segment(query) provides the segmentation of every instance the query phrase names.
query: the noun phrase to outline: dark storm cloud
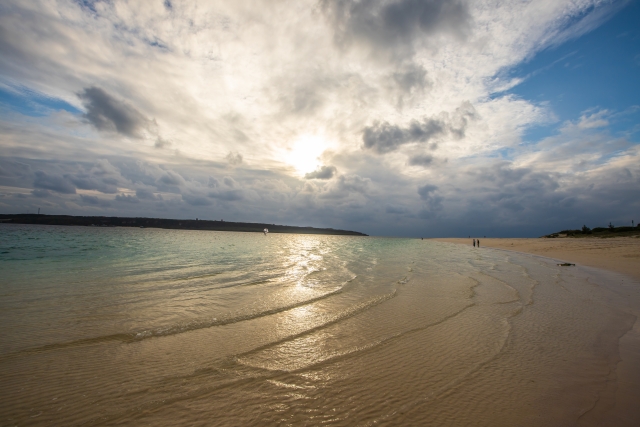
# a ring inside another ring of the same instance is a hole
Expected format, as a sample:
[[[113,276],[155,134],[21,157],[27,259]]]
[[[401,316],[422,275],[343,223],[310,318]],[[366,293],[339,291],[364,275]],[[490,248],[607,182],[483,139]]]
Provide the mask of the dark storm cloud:
[[[159,194],[155,194],[151,191],[144,189],[137,189],[136,192],[136,197],[141,200],[161,200],[163,199],[161,195]]]
[[[508,181],[499,176],[498,181],[503,183],[484,193],[483,203],[496,209],[496,214],[507,215],[511,213],[520,212],[534,208],[539,213],[549,210],[571,208],[575,202],[575,195],[570,193],[556,191],[559,187],[557,180],[547,174],[527,171],[515,181]],[[482,189],[478,189],[479,194],[483,193]]]
[[[446,129],[442,121],[435,119],[427,119],[421,123],[414,120],[406,129],[396,125],[392,125],[387,122],[381,123],[376,123],[372,126],[364,127],[363,136],[364,148],[373,150],[382,154],[397,150],[401,145],[413,142],[427,142],[431,139],[444,134]]]
[[[364,178],[357,175],[344,175],[339,177],[338,182],[338,189],[350,192],[362,193],[366,193],[372,181],[368,178]]]
[[[209,176],[208,186],[211,190],[208,193],[208,197],[224,201],[234,201],[243,200],[245,197],[245,192],[240,184],[232,178],[226,175],[222,180]]]
[[[385,207],[385,211],[386,213],[395,214],[406,214],[409,212],[408,209],[402,206],[399,206],[388,204]]]
[[[213,198],[225,201],[236,201],[244,199],[244,192],[238,188],[234,190],[218,190],[209,192],[208,197]]]
[[[139,203],[138,197],[134,196],[128,195],[121,193],[123,194],[116,195],[115,200],[119,202],[134,203]]]
[[[103,179],[99,179],[89,174],[82,173],[74,175],[65,175],[65,177],[75,184],[76,188],[87,190],[96,190],[102,192],[102,193],[113,194],[117,193],[117,181],[107,178]]]
[[[76,187],[67,177],[56,174],[48,174],[42,171],[36,171],[35,176],[36,174],[35,180],[33,184],[35,188],[50,190],[65,194],[76,194]]]
[[[109,201],[100,198],[96,196],[84,195],[80,195],[80,199],[82,203],[95,206],[107,207],[111,206],[110,205]]]
[[[158,181],[163,184],[171,186],[181,186],[185,184],[185,181],[182,176],[177,173],[170,171],[166,171],[159,179]]]
[[[442,137],[449,136],[459,139],[464,137],[469,121],[478,117],[474,107],[469,102],[465,102],[451,114],[444,112],[436,117],[425,118],[421,121],[412,120],[406,128],[386,122],[377,122],[370,126],[365,127],[363,131],[364,149],[370,149],[380,154],[386,153],[397,150],[401,145],[412,143],[427,143],[432,140]]]
[[[471,18],[466,3],[458,0],[322,0],[323,10],[334,27],[336,42],[340,45],[348,45],[357,41],[368,43],[375,49],[392,49],[394,54],[411,54],[414,39],[439,33],[449,33],[461,37],[469,31]]]
[[[83,195],[81,193],[80,198],[80,200],[85,203],[88,204],[94,205],[98,205],[100,204],[100,200],[99,198],[95,196]]]
[[[188,204],[192,206],[208,206],[212,204],[212,201],[207,198],[207,197],[189,194],[182,194],[182,199]]]
[[[51,193],[47,190],[34,189],[31,193],[34,197],[41,198],[46,198],[51,196]]]
[[[418,193],[423,200],[425,200],[429,199],[438,188],[437,186],[428,184],[418,188]]]
[[[332,178],[337,172],[337,168],[334,166],[322,166],[322,167],[313,172],[305,174],[304,179],[314,179],[327,180]]]
[[[412,166],[428,166],[432,164],[434,160],[434,157],[430,155],[414,155],[409,158],[408,164]]]
[[[435,193],[438,192],[438,187],[434,185],[428,184],[423,186],[419,187],[417,191],[421,198],[424,202],[424,207],[420,211],[418,215],[422,218],[427,219],[431,219],[435,217],[437,211],[443,210],[442,202],[445,198]]]
[[[320,193],[320,197],[324,199],[344,199],[353,194],[366,195],[368,192],[371,185],[371,179],[362,177],[358,175],[352,174],[350,175],[341,175],[328,186],[325,191]]]
[[[87,111],[84,115],[84,118],[97,129],[103,131],[114,131],[130,137],[140,137],[142,132],[148,125],[150,121],[146,118],[138,111],[130,105],[117,99],[102,89],[97,87],[90,87],[85,89],[77,95],[83,102],[84,106]]]
[[[535,194],[548,194],[559,188],[558,177],[545,172],[541,172],[535,171],[529,168],[523,168],[513,167],[509,162],[503,162],[492,165],[492,167],[484,167],[469,173],[473,178],[476,183],[492,183],[498,191],[499,198],[517,196],[521,196],[530,197]]]
[[[0,185],[24,187],[30,187],[31,181],[33,178],[33,173],[30,166],[21,162],[0,158]]]
[[[393,73],[393,79],[398,86],[405,92],[410,92],[417,89],[422,90],[431,85],[427,78],[427,72],[423,67],[415,64],[410,64],[401,70]]]

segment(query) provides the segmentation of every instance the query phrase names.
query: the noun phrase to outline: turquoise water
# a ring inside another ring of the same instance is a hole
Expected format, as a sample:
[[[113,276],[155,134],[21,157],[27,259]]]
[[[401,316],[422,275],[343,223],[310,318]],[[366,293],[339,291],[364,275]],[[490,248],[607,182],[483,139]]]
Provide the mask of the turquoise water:
[[[9,352],[41,345],[61,344],[86,339],[118,339],[127,341],[226,324],[270,314],[323,298],[340,291],[358,272],[364,281],[379,257],[393,255],[393,248],[407,243],[396,239],[365,239],[353,237],[274,234],[211,232],[125,228],[23,226],[8,225],[0,227],[0,261],[3,269],[2,288],[2,324],[9,326],[10,339],[4,342],[0,351]],[[376,284],[371,294],[388,292],[385,284]]]
[[[620,338],[632,328],[637,317],[614,288],[615,277],[580,269],[562,270],[553,261],[510,252],[412,239],[220,232],[125,228],[33,226],[0,224],[0,380],[0,425],[425,425],[574,425],[596,419],[604,395],[614,398]]]

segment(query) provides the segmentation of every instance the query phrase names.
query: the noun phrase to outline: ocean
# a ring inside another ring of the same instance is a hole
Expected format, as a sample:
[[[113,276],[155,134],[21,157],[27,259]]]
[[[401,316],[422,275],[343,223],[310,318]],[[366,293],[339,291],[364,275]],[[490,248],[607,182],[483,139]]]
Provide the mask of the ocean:
[[[171,230],[144,228],[70,227],[0,224],[0,426],[146,426],[259,426],[484,425],[488,426],[597,425],[616,419],[615,402],[624,385],[617,376],[621,339],[634,329],[640,298],[637,286],[612,273],[579,267],[560,267],[553,260],[518,253],[417,239]]]

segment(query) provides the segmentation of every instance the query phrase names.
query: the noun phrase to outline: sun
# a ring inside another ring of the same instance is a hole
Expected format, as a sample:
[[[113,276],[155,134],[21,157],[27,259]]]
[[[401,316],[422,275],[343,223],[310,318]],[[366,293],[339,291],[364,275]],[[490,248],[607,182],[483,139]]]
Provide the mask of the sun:
[[[286,162],[295,168],[298,173],[302,175],[312,172],[322,164],[319,158],[327,148],[326,140],[316,135],[301,135],[296,141],[291,149],[286,155]]]

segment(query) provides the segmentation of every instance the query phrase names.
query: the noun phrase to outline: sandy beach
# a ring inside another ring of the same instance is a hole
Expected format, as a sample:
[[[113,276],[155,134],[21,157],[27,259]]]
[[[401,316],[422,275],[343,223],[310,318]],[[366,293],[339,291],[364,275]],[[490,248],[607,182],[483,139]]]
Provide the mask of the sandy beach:
[[[63,426],[250,426],[295,425],[368,426],[590,426],[634,427],[640,424],[640,284],[628,276],[590,267],[552,251],[543,254],[576,263],[576,267],[560,267],[554,259],[524,253],[515,241],[503,240],[514,252],[427,240],[345,236],[212,232],[124,227],[74,227],[4,224],[0,225],[0,259],[4,269],[0,282],[0,382],[0,425]],[[540,241],[524,238],[521,243],[572,244],[589,245],[586,241]],[[635,253],[624,247],[619,258]],[[594,242],[611,246],[613,239]]]
[[[480,238],[481,249],[487,247],[538,255],[580,265],[597,268],[623,274],[640,283],[640,238],[630,237],[615,238]],[[637,422],[639,417],[636,408],[638,399],[640,399],[640,369],[638,365],[640,358],[640,323],[636,320],[634,325],[619,341],[619,361],[616,365],[615,375],[617,386],[615,396],[609,404],[608,414],[600,414],[595,418],[600,425],[620,425]],[[473,238],[441,238],[432,240],[473,246]]]
[[[534,254],[596,268],[604,269],[627,275],[640,281],[640,238],[630,237],[623,237],[619,238],[484,238],[480,239],[481,247],[488,247]],[[472,245],[472,238],[438,238],[433,240],[444,242]]]

